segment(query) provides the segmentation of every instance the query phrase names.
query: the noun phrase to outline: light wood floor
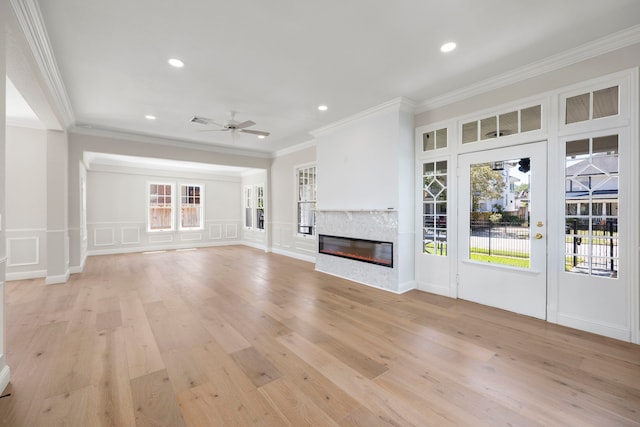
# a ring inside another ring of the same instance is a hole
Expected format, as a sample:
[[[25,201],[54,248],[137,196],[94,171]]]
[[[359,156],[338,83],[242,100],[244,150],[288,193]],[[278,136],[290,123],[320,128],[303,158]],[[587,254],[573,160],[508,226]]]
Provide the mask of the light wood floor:
[[[580,332],[487,307],[413,291],[399,296],[315,272],[312,264],[248,248],[235,246],[191,251],[90,257],[84,271],[63,285],[45,286],[41,279],[6,283],[7,358],[12,371],[11,396],[0,399],[0,421],[7,426],[246,426],[430,426],[615,426],[640,425],[640,347]]]

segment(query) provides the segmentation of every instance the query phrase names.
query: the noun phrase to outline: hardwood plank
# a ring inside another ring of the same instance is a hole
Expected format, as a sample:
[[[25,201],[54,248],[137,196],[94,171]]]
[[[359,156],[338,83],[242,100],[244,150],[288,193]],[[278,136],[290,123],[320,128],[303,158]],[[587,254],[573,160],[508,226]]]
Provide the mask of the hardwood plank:
[[[185,426],[184,421],[174,393],[166,369],[140,377],[131,380],[131,389],[133,405],[134,405],[136,426],[157,426],[176,427]]]
[[[128,375],[131,379],[164,369],[165,366],[152,331],[147,319],[142,302],[139,298],[128,298],[120,301],[121,310],[122,316],[128,367]]]
[[[33,424],[36,426],[83,426],[87,425],[87,403],[90,385],[76,390],[59,395],[53,396],[45,399],[39,412],[37,421]]]
[[[135,417],[132,398],[130,381],[127,374],[128,366],[126,354],[126,344],[123,330],[119,328],[114,330],[100,333],[96,341],[91,377],[91,385],[87,405],[87,425],[94,426],[118,426],[126,427],[135,426]]]
[[[260,387],[273,381],[281,377],[282,375],[280,371],[268,360],[264,357],[253,347],[251,347],[235,352],[230,355],[242,370],[246,374],[256,387]]]

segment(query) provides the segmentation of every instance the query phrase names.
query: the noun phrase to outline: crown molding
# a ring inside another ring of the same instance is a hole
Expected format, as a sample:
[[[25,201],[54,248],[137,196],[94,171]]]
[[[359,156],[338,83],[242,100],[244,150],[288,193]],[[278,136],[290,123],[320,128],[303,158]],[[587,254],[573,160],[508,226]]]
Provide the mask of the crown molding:
[[[110,138],[152,144],[212,152],[223,154],[227,154],[246,157],[269,159],[273,157],[270,152],[265,152],[242,148],[235,148],[184,140],[174,139],[153,135],[134,133],[122,130],[92,127],[83,127],[73,126],[67,131],[72,134]]]
[[[35,0],[10,0],[10,3],[42,75],[56,103],[66,128],[75,122],[73,111],[65,88],[54,57],[38,4]]]
[[[383,111],[395,109],[399,111],[414,113],[416,108],[416,104],[413,100],[403,97],[399,97],[373,107],[351,116],[315,130],[309,132],[312,136],[316,137],[320,135],[334,130],[355,121],[365,118]]]
[[[450,92],[424,101],[417,106],[415,110],[416,114],[442,107],[478,95],[507,86],[596,57],[612,51],[640,43],[640,24],[609,35],[569,50],[530,64]]]
[[[291,154],[300,151],[316,146],[316,141],[314,139],[309,141],[294,145],[274,152],[272,157],[276,158]]]

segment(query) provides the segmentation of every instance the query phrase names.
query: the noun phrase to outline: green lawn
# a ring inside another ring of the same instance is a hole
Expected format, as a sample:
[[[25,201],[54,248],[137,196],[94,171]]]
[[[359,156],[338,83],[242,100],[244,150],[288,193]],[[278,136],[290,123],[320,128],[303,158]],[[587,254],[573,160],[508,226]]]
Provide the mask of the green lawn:
[[[492,255],[490,256],[485,254],[471,253],[469,258],[472,260],[484,262],[494,264],[506,265],[515,267],[526,268],[530,268],[530,261],[529,259]]]

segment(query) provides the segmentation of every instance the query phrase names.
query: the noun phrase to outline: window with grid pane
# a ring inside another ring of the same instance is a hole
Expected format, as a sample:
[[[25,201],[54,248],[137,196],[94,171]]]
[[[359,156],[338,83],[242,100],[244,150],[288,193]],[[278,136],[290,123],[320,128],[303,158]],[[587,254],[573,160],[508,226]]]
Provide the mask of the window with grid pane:
[[[299,234],[310,235],[315,235],[315,217],[316,195],[316,169],[314,165],[311,167],[301,168],[297,169],[298,196],[297,199],[297,228]]]
[[[618,134],[602,137],[588,138],[566,142],[565,176],[565,271],[572,273],[613,278],[617,277],[619,258],[618,248],[621,236],[618,229],[618,201],[619,179],[618,154]]]
[[[256,193],[256,228],[259,230],[264,230],[264,216],[265,212],[264,207],[264,186],[258,184],[255,189]]]
[[[447,161],[423,162],[423,253],[427,254],[447,256]]]
[[[202,187],[199,185],[188,185],[182,184],[181,189],[180,224],[181,229],[197,228],[198,229],[203,228],[202,201]]]
[[[149,187],[148,231],[168,231],[173,230],[173,213],[172,184],[158,183],[150,183],[148,189]]]

